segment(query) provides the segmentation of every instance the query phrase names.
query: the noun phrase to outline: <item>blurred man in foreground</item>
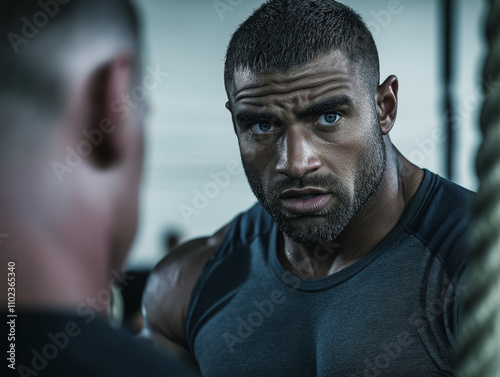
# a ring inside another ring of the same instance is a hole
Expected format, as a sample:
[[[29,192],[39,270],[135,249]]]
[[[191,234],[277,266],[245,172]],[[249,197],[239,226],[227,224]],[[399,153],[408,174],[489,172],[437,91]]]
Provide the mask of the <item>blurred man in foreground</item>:
[[[192,372],[151,350],[143,348],[126,334],[109,327],[106,320],[113,285],[124,286],[130,278],[120,272],[135,234],[138,214],[138,191],[142,167],[145,94],[163,79],[161,71],[149,69],[142,73],[139,56],[140,52],[137,15],[128,1],[73,0],[19,1],[7,0],[0,5],[0,146],[0,216],[1,308],[7,326],[8,342],[2,369],[21,376],[189,376]]]
[[[204,376],[448,376],[454,374],[450,354],[455,342],[461,294],[460,281],[464,266],[464,239],[471,193],[455,184],[409,162],[392,144],[389,134],[396,121],[399,81],[393,74],[380,83],[378,54],[372,35],[355,11],[333,0],[270,0],[253,13],[234,33],[226,53],[225,80],[228,102],[246,176],[259,202],[212,236],[188,242],[159,263],[148,283],[144,299],[145,327],[142,335],[195,360]]]

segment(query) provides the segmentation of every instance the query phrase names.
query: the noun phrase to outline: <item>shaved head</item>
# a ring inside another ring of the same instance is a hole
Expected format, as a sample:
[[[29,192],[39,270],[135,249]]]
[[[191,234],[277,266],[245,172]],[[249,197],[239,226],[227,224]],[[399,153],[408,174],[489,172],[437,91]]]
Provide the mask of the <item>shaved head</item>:
[[[0,106],[3,152],[7,151],[18,143],[20,136],[25,140],[30,134],[39,139],[45,131],[42,125],[47,123],[54,124],[67,104],[68,94],[74,85],[97,66],[108,60],[122,50],[136,51],[138,47],[138,21],[135,13],[128,1],[112,0],[108,1],[90,0],[76,0],[20,1],[4,0],[0,6],[0,28],[2,37],[0,41]]]

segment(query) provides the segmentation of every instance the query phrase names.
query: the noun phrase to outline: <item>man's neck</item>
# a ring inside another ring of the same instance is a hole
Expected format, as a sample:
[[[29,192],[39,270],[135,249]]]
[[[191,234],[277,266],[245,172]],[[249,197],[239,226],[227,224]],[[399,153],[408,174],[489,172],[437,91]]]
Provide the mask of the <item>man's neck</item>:
[[[9,243],[5,242],[0,259],[5,267],[9,261],[15,263],[13,270],[15,281],[16,310],[69,311],[76,312],[78,307],[90,306],[96,314],[106,315],[111,297],[110,282],[113,277],[108,270],[108,264],[103,254],[102,260],[97,260],[93,251],[87,252],[94,254],[92,264],[82,249],[59,249],[46,240],[35,237],[24,241],[15,240],[12,235]],[[7,295],[4,299],[0,299],[0,304],[7,308]],[[7,284],[7,278],[4,282],[0,282],[0,288]],[[31,241],[37,239],[36,245]],[[7,292],[7,285],[3,291]]]
[[[294,274],[305,279],[316,279],[328,276],[345,268],[360,259],[367,254],[388,235],[397,223],[413,198],[423,179],[424,171],[412,164],[401,155],[398,150],[391,146],[388,151],[388,164],[380,186],[374,195],[356,215],[338,237],[330,243],[310,246],[300,245],[283,235],[278,245],[278,255],[285,268]]]

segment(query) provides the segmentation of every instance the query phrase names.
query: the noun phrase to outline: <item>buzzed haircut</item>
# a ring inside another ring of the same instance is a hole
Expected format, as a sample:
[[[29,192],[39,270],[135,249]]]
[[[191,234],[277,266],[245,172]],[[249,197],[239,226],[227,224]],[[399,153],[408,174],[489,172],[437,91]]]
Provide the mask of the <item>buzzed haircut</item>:
[[[225,86],[229,97],[236,70],[249,68],[252,72],[261,74],[277,72],[284,73],[313,61],[321,55],[337,50],[357,65],[359,74],[364,80],[368,91],[374,91],[378,87],[380,78],[378,52],[371,33],[359,14],[349,7],[332,0],[269,0],[252,13],[246,21],[242,23],[233,35],[227,48],[224,75]]]
[[[2,124],[15,122],[19,111],[11,109],[11,104],[16,100],[26,109],[28,105],[36,111],[53,114],[60,111],[66,100],[66,91],[69,83],[77,76],[77,71],[86,61],[100,58],[94,54],[99,45],[110,39],[110,34],[116,35],[115,40],[128,40],[127,45],[138,46],[139,22],[136,12],[128,0],[2,0],[0,7],[0,111]]]

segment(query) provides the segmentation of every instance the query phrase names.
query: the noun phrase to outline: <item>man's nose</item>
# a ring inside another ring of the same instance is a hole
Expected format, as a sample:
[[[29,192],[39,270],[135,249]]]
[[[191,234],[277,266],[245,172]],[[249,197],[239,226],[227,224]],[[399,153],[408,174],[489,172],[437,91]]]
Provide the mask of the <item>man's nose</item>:
[[[321,166],[321,162],[315,150],[311,137],[306,130],[299,126],[294,125],[290,127],[287,130],[278,148],[278,153],[280,154],[276,169],[278,173],[283,174],[291,178],[301,178],[308,173],[316,170]]]

